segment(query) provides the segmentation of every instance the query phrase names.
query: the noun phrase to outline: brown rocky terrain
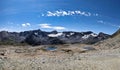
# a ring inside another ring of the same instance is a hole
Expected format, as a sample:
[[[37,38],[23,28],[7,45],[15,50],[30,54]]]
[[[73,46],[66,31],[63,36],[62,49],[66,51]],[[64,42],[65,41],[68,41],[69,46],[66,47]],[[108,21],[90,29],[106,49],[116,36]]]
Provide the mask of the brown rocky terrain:
[[[18,48],[18,46],[15,47],[11,46],[1,46],[0,51],[0,70],[120,70],[120,65],[119,67],[120,61],[120,48],[108,50],[97,50],[90,47],[94,47],[90,45],[72,44],[66,45],[55,45],[58,47],[57,50],[47,50],[43,47],[49,47],[47,46],[39,46],[33,47],[29,46],[23,47],[22,46]],[[88,47],[90,49],[87,49]],[[87,45],[87,48],[86,47]]]
[[[95,46],[99,49],[111,49],[120,48],[120,29],[114,33],[111,37],[112,38],[106,39],[108,40],[101,41],[95,44]]]
[[[120,70],[120,65],[119,67],[120,61],[120,30],[118,30],[114,35],[113,33],[112,37],[106,40],[99,42],[94,45],[77,44],[73,44],[55,45],[47,45],[33,46],[35,47],[29,46],[0,46],[0,70]]]

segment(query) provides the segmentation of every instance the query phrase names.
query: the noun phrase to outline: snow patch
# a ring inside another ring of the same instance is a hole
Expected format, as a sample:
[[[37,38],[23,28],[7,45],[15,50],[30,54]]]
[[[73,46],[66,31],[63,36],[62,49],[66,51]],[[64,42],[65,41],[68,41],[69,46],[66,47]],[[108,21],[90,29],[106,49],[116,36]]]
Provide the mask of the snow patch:
[[[66,35],[69,37],[71,35]]]
[[[33,34],[38,35],[37,31],[36,33]]]
[[[74,33],[70,33],[70,35],[74,35]]]
[[[83,39],[85,39],[89,38],[90,35],[86,35],[82,36]]]
[[[50,34],[47,36],[52,37],[57,37],[62,35],[64,33],[58,33],[56,34]]]
[[[97,34],[93,33],[89,35],[93,35],[91,36],[95,37],[97,36]]]
[[[90,37],[91,36],[96,37],[98,35],[94,33],[90,33],[92,34],[85,35],[81,38],[86,39]]]

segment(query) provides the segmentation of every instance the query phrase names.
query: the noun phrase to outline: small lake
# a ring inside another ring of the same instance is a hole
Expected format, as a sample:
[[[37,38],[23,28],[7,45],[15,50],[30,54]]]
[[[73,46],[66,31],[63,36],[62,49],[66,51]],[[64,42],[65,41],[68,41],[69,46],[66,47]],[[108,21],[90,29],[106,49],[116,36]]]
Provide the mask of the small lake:
[[[47,47],[46,50],[49,51],[53,51],[57,50],[57,47],[51,46],[49,47]]]
[[[82,48],[85,48],[83,49],[90,50],[97,50],[95,48],[87,46],[86,46]]]

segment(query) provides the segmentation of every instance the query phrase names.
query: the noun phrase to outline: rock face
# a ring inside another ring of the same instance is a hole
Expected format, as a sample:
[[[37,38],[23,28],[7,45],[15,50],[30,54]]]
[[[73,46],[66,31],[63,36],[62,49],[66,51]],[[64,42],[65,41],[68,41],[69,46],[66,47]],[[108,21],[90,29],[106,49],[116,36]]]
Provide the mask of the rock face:
[[[102,33],[99,33],[98,35],[90,31],[84,32],[75,32],[71,31],[63,32],[59,32],[55,31],[49,32],[42,31],[39,29],[40,30],[35,30],[22,32],[18,33],[17,32],[13,32],[1,31],[0,34],[0,44],[12,44],[10,45],[14,44],[18,44],[25,43],[32,45],[39,45],[54,44],[58,44],[73,43],[77,43],[92,44],[102,40],[106,39],[110,37],[110,35]]]

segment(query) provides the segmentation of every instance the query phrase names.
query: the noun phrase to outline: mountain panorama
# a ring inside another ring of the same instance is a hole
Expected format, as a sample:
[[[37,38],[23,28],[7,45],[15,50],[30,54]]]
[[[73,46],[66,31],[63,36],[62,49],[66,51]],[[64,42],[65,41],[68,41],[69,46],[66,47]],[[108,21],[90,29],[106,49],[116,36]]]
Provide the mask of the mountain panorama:
[[[24,44],[29,45],[34,45],[32,46],[39,45],[50,45],[57,44],[55,45],[60,44],[72,44],[76,43],[87,44],[93,44],[102,40],[107,39],[111,36],[110,35],[100,32],[101,33],[97,34],[91,31],[83,32],[66,31],[62,32],[52,31],[51,32],[41,31],[39,28],[38,30],[34,30],[21,32],[17,33],[19,32],[15,32],[1,31],[0,34],[0,44],[3,45],[23,45],[21,44],[26,45]]]

